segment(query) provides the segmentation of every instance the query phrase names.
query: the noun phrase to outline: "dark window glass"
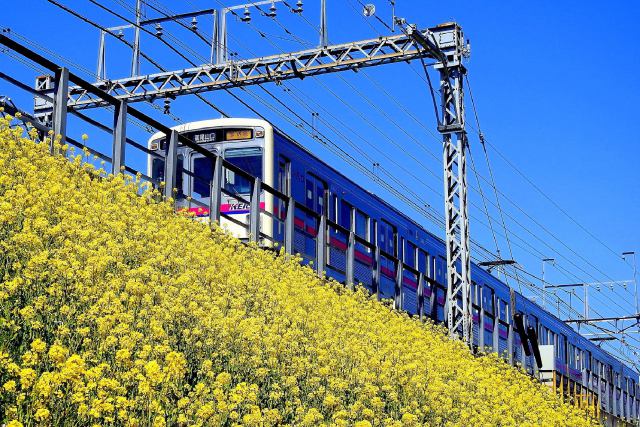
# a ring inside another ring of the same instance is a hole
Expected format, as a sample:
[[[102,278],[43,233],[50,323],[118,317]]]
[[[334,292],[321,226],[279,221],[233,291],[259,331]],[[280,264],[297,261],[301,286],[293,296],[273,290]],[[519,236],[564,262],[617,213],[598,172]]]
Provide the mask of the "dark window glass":
[[[290,163],[288,159],[281,157],[279,162],[278,177],[278,182],[279,188],[277,189],[286,195],[290,195]]]
[[[164,175],[165,163],[164,159],[160,158],[153,158],[152,163],[152,178],[156,179],[159,182],[164,181],[165,177]],[[182,198],[183,194],[183,172],[184,168],[183,165],[184,155],[178,155],[177,159],[176,182],[176,187],[178,190],[177,196]]]
[[[508,311],[508,304],[504,301],[500,300],[499,304],[500,312],[500,320],[507,321]]]
[[[193,165],[193,171],[194,176],[193,181],[193,190],[194,196],[197,195],[203,198],[210,197],[210,184],[213,174],[213,160],[205,157],[194,158]]]
[[[355,233],[359,236],[367,240],[369,237],[367,232],[368,228],[368,217],[364,213],[359,210],[355,210]]]
[[[351,225],[352,207],[346,202],[342,199],[340,209],[340,220],[339,225],[351,231]]]
[[[263,170],[262,153],[262,149],[258,148],[240,148],[236,149],[229,149],[225,151],[225,159],[234,165],[246,172],[255,177],[262,178]],[[228,170],[225,175],[225,190],[233,194],[250,194],[252,186],[252,180]]]
[[[326,185],[323,181],[311,174],[308,174],[305,183],[305,206],[317,213],[322,213],[324,209],[324,194]]]
[[[494,304],[493,291],[494,290],[489,287],[485,286],[482,289],[482,307],[485,311],[486,312],[493,315],[494,311]]]
[[[409,266],[413,268],[415,268],[416,249],[416,246],[412,243],[408,241],[405,241],[404,263]]]
[[[394,227],[382,219],[378,224],[378,244],[381,250],[394,256],[395,242],[395,231]]]

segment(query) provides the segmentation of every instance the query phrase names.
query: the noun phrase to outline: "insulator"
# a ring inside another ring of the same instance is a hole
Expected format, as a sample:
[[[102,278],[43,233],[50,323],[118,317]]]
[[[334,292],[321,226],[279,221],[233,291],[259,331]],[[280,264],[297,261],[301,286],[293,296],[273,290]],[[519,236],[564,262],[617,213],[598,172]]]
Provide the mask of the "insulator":
[[[298,0],[296,4],[296,9],[293,10],[294,13],[302,13],[303,11],[303,0]]]
[[[171,102],[169,98],[165,98],[164,101],[164,114],[170,114]]]
[[[117,33],[118,38],[121,38],[121,40],[124,36],[124,34],[123,30],[119,30],[118,35]]]
[[[191,23],[191,30],[194,31],[194,32],[198,30],[198,22],[196,17],[193,17]]]
[[[155,27],[156,33],[156,37],[161,37],[163,34],[163,29],[159,22],[157,23]]]
[[[251,20],[251,13],[248,6],[245,6],[244,15],[241,19],[244,22],[249,23]]]
[[[277,9],[275,5],[275,2],[272,2],[270,7],[269,9],[269,13],[265,14],[269,17],[276,17],[277,13]]]

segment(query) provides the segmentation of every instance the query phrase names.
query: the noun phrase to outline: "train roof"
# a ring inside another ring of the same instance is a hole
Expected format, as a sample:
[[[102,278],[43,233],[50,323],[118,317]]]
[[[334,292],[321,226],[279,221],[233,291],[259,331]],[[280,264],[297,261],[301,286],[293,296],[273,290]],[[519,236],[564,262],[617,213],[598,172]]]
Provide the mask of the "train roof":
[[[185,132],[204,128],[217,127],[223,127],[227,126],[231,127],[236,126],[261,126],[265,128],[265,130],[272,130],[273,126],[268,122],[262,119],[246,118],[220,118],[218,119],[210,119],[186,123],[171,127],[171,129],[180,132]],[[157,132],[150,137],[151,140],[163,137],[166,135],[162,132]]]

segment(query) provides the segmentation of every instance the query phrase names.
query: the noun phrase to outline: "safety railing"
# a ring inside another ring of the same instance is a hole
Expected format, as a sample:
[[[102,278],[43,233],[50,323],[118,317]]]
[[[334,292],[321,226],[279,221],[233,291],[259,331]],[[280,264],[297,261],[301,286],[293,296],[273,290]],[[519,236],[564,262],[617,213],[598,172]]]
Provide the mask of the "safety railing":
[[[0,73],[0,78],[32,95],[40,105],[39,112],[46,111],[41,105],[50,105],[50,126],[45,125],[28,113],[21,111],[21,120],[35,126],[44,136],[51,131],[65,142],[85,151],[97,159],[111,165],[110,169],[113,174],[128,173],[142,178],[160,189],[164,197],[176,200],[179,208],[207,210],[211,223],[219,223],[224,220],[246,230],[247,240],[269,248],[282,246],[286,254],[300,254],[305,262],[311,264],[320,276],[332,271],[332,276],[342,276],[342,282],[352,290],[359,282],[380,298],[391,298],[395,307],[423,317],[433,317],[436,288],[445,289],[425,272],[419,271],[350,230],[330,220],[326,214],[315,211],[194,142],[185,136],[136,109],[129,106],[125,100],[115,98],[65,68],[58,65],[0,33],[1,43],[54,75],[38,78],[38,89],[34,89],[4,73]],[[113,123],[111,127],[85,114],[67,107],[69,85],[76,85],[102,100],[102,104],[111,112]],[[110,153],[106,154],[66,134],[70,114],[85,123],[111,136]],[[164,150],[160,155],[127,135],[127,121],[132,118],[166,135]],[[135,149],[143,155],[161,159],[164,163],[162,178],[163,182],[127,164],[127,149]],[[211,176],[201,176],[179,164],[178,154],[180,146],[188,148],[211,161]],[[251,182],[251,190],[247,197],[224,188],[225,172],[231,172]],[[248,220],[243,221],[221,210],[223,195],[249,206]],[[208,198],[195,194],[191,185],[187,192],[177,188],[177,183],[189,179],[208,186]],[[407,281],[413,284],[412,298],[408,298],[405,289]],[[263,229],[260,219],[269,218],[271,222],[270,230]],[[296,225],[296,215],[306,218],[302,228]],[[267,205],[259,202],[268,196],[272,202]],[[15,114],[18,110],[7,105],[7,112]],[[425,299],[431,299],[431,304],[425,308]],[[344,262],[335,262],[341,256]],[[51,140],[51,151],[55,147]]]

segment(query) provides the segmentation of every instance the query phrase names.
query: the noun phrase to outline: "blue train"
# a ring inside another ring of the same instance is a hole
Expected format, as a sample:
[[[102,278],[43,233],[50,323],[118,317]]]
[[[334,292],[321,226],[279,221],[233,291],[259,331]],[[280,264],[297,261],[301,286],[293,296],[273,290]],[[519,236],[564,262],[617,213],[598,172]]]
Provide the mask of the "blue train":
[[[307,211],[295,211],[295,249],[307,262],[316,259],[317,216],[309,212],[324,213],[335,226],[329,228],[325,255],[327,275],[341,281],[345,279],[348,233],[352,232],[359,238],[354,251],[353,274],[356,281],[373,291],[374,265],[373,251],[376,246],[381,251],[378,292],[381,298],[394,298],[398,281],[402,284],[398,305],[409,313],[431,318],[438,322],[445,321],[446,266],[444,242],[390,204],[364,189],[261,119],[224,118],[190,123],[173,128],[202,147],[223,157],[229,162],[307,207]],[[495,351],[514,364],[518,364],[580,407],[590,407],[596,410],[607,425],[638,425],[640,417],[639,374],[578,333],[567,324],[509,287],[478,265],[472,264],[473,343],[476,348]],[[189,147],[180,146],[178,150],[178,191],[182,205],[200,215],[208,215],[212,163]],[[252,180],[226,169],[221,206],[221,224],[241,239],[248,238],[249,207],[247,203],[252,186]],[[283,201],[263,190],[260,196],[260,229],[264,246],[283,242],[285,230]],[[537,334],[542,364],[539,368],[533,357],[526,354],[514,321],[516,314]],[[149,156],[148,172],[155,180],[162,180],[165,134],[159,133],[149,139],[149,149],[158,156]],[[418,281],[421,272],[425,278],[423,300],[418,303]],[[403,262],[402,277],[398,280],[395,258]]]

